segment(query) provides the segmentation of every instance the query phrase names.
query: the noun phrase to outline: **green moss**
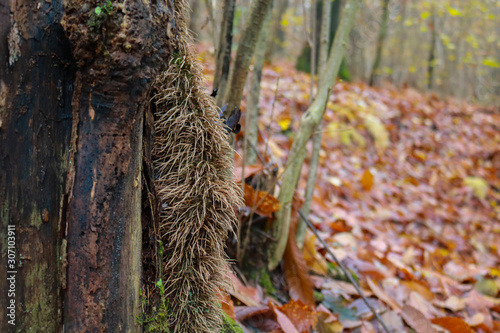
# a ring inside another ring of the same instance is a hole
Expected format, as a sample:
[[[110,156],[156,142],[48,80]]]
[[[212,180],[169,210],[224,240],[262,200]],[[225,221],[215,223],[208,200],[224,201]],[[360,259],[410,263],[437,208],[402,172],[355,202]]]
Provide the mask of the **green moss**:
[[[321,302],[325,299],[324,295],[320,292],[316,291],[314,291],[314,299],[319,302]]]
[[[232,319],[226,314],[224,312],[223,323],[223,327],[221,331],[221,333],[243,333],[243,329]]]
[[[262,268],[260,272],[259,284],[265,289],[268,294],[271,294],[276,292],[276,291],[273,285],[268,271],[266,270],[268,269]]]
[[[38,231],[39,230],[42,224],[42,220],[41,213],[38,209],[38,207],[35,202],[33,205],[30,218],[31,225],[35,227]]]
[[[22,315],[30,318],[24,322],[29,323],[30,330],[36,332],[52,332],[56,331],[57,323],[57,318],[53,318],[53,309],[56,302],[56,297],[49,289],[47,283],[43,281],[50,275],[47,273],[48,267],[47,263],[37,264],[39,263],[33,263],[30,267],[27,273],[25,282],[26,284],[26,289],[31,291],[31,297],[27,298],[25,304],[25,311]]]
[[[276,290],[273,285],[270,277],[269,273],[265,267],[261,268],[256,270],[257,271],[252,271],[250,274],[251,278],[253,281],[257,281],[260,286],[268,293],[266,294],[272,294],[276,292]]]
[[[89,14],[89,18],[87,24],[91,29],[91,30],[98,31],[100,30],[104,21],[112,14],[113,10],[113,5],[111,1],[110,0],[106,0],[101,6],[97,6],[92,10],[91,10]]]
[[[162,280],[160,279],[156,284],[156,286],[159,290],[160,297],[160,301],[159,305],[152,308],[152,313],[149,315],[144,312],[139,316],[137,318],[137,323],[144,327],[144,332],[170,333],[169,327],[169,323],[170,315],[168,309],[168,303],[165,297],[165,292]],[[141,303],[143,308],[148,308],[148,300],[140,292]]]

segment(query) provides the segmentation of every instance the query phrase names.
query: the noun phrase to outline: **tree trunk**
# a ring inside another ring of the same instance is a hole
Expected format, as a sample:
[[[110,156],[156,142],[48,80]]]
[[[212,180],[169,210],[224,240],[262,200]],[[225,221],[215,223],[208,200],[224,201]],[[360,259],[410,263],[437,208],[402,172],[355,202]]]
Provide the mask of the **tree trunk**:
[[[274,9],[273,9],[271,21],[272,25],[266,48],[265,56],[265,60],[269,62],[271,61],[273,56],[277,53],[281,53],[282,47],[282,42],[284,41],[285,35],[281,24],[282,22],[282,17],[286,10],[288,6],[288,0],[278,0],[273,4]]]
[[[389,12],[388,8],[390,0],[383,0],[383,10],[380,27],[377,43],[376,55],[369,82],[369,85],[372,86],[376,83],[380,74],[380,68],[382,56],[383,45],[387,31]]]
[[[228,84],[231,89],[226,89],[224,100],[228,105],[225,114],[226,118],[229,116],[235,107],[239,107],[243,93],[245,83],[249,70],[250,63],[255,49],[260,31],[262,27],[265,16],[273,0],[254,0],[251,5],[249,17],[242,32],[235,58],[230,74]]]
[[[257,147],[258,139],[258,126],[260,90],[261,79],[265,56],[266,46],[268,39],[271,22],[271,8],[268,9],[263,27],[260,33],[256,48],[253,70],[250,80],[250,88],[247,94],[247,103],[245,123],[245,163],[250,165],[256,163],[257,155],[255,149]]]
[[[331,0],[328,6],[330,11],[330,16],[331,16],[329,28],[330,30],[328,44],[328,49],[330,49],[333,42],[333,38],[339,25],[341,8],[341,0]],[[311,63],[312,63],[310,46],[306,44],[297,62],[296,68],[301,71],[308,73],[311,73]],[[319,0],[316,5],[316,20],[317,24],[315,25],[317,40],[317,45],[316,58],[319,58],[319,47],[320,43],[319,38],[320,23],[324,14],[324,5],[322,0]],[[344,80],[350,80],[350,74],[344,59],[343,58],[338,76]],[[316,61],[316,67],[319,67],[319,61]]]
[[[2,0],[0,4],[0,123],[0,213],[2,226],[0,230],[1,257],[0,282],[0,332],[7,332],[58,332],[62,330],[62,278],[64,271],[64,256],[61,246],[64,237],[67,200],[65,192],[71,131],[73,84],[75,79],[76,67],[72,58],[70,46],[58,21],[62,14],[61,1],[53,1],[52,5],[45,3],[37,10],[38,2],[19,3]],[[15,242],[7,242],[8,225],[14,226]],[[11,255],[15,255],[15,262],[7,262]],[[8,309],[12,301],[15,309]],[[3,268],[8,263],[7,271]]]
[[[435,49],[436,51],[437,28],[436,23],[437,19],[436,14],[434,9],[433,7],[432,19],[432,23],[430,24],[431,36],[430,50],[429,53],[427,73],[427,89],[430,90],[433,88],[433,84],[434,78],[433,78],[435,63]]]
[[[215,72],[214,76],[213,89],[218,89],[217,101],[219,106],[222,106],[223,99],[225,94],[231,60],[232,36],[235,7],[235,0],[224,0],[223,13],[219,39],[219,43],[217,47],[217,55]]]
[[[141,265],[141,181],[143,114],[153,79],[170,54],[170,43],[176,36],[175,24],[170,24],[173,11],[166,2],[161,6],[133,0],[122,4],[82,1],[58,1],[22,4],[2,0],[0,39],[8,48],[0,48],[0,97],[1,135],[3,143],[0,154],[0,180],[3,224],[14,224],[17,232],[16,246],[18,267],[16,281],[16,330],[48,332],[69,331],[140,331],[135,317],[139,312],[139,292]],[[2,294],[0,315],[5,318],[5,298]],[[6,290],[5,279],[1,279],[0,290]],[[0,324],[3,332],[7,324],[2,320]],[[7,238],[2,227],[2,241]]]
[[[315,188],[320,155],[323,124],[322,119],[314,131],[316,132],[313,136],[313,142],[310,162],[305,194],[304,203],[302,206],[302,211],[306,217],[309,215],[311,204]],[[326,63],[327,65],[330,35],[331,19],[331,1],[324,1],[322,11],[321,31],[319,53],[319,86],[323,85],[325,81]],[[296,232],[296,239],[298,247],[302,249],[304,239],[307,226],[303,219],[299,219]]]
[[[346,4],[342,16],[342,20],[337,31],[334,42],[330,51],[330,55],[326,66],[325,77],[326,79],[323,85],[319,87],[317,96],[302,118],[299,129],[293,142],[282,179],[282,186],[280,190],[279,198],[282,205],[281,209],[277,214],[277,219],[273,225],[272,235],[277,241],[270,250],[270,254],[268,268],[272,270],[277,267],[283,256],[288,236],[290,223],[291,205],[292,199],[296,185],[299,179],[300,170],[305,156],[305,147],[313,131],[321,121],[330,92],[335,82],[343,57],[349,32],[351,31],[355,16],[360,0],[349,0]]]

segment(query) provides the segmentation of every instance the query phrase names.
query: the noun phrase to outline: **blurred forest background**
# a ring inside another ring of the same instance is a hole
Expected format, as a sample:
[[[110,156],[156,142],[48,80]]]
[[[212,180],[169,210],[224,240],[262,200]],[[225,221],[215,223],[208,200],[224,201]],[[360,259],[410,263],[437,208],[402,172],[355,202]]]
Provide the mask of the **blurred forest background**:
[[[500,68],[499,52],[500,46],[500,3],[495,0],[433,0],[429,1],[411,0],[365,0],[357,13],[355,24],[349,38],[346,54],[347,78],[356,81],[362,80],[369,82],[377,55],[377,41],[381,25],[386,25],[386,34],[381,51],[381,59],[376,70],[381,82],[389,82],[399,87],[406,85],[425,91],[431,90],[441,96],[451,96],[487,104],[498,103]],[[310,44],[313,37],[312,21],[319,25],[321,12],[321,1],[314,2],[305,0],[275,0],[273,4],[273,14],[266,47],[266,61],[288,60],[296,63],[300,56],[304,57],[303,47]],[[216,45],[219,32],[223,1],[192,0],[191,28],[198,40]],[[239,33],[244,25],[249,6],[246,0],[237,0],[233,32],[236,48]],[[337,18],[341,7],[338,1],[334,1],[332,7],[332,19]],[[307,65],[299,64],[300,69],[309,70]],[[313,17],[314,7],[317,11],[316,18]]]
[[[274,0],[258,37],[241,101],[242,129],[235,137],[235,175],[245,193],[245,208],[240,213],[240,232],[228,245],[235,271],[231,296],[221,301],[226,314],[237,321],[246,332],[482,332],[500,332],[500,127],[499,97],[500,89],[500,2],[496,0],[362,0],[344,45],[346,49],[339,67],[338,79],[327,99],[324,113],[318,126],[307,123],[306,112],[314,112],[314,102],[326,81],[322,44],[331,46],[347,1],[334,0],[330,4],[329,38],[324,32],[325,4],[320,0]],[[222,29],[226,3],[234,4],[232,58],[234,62],[251,9],[250,1],[191,0],[192,15],[190,25],[207,78],[206,89],[210,91],[219,85]],[[288,171],[296,166],[299,177],[294,196],[295,180]],[[303,139],[307,152],[300,155],[294,148]],[[302,128],[310,125],[312,135],[301,137]],[[284,254],[269,244],[283,242]],[[230,101],[225,113],[240,102]],[[220,107],[227,98],[216,97]],[[288,213],[292,222],[283,224]]]

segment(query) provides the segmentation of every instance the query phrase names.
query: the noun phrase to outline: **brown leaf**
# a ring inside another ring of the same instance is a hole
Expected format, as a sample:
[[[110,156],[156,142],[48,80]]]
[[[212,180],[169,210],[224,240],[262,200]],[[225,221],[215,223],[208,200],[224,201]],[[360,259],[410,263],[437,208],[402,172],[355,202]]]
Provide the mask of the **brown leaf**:
[[[244,286],[240,281],[234,274],[230,273],[230,278],[234,288],[229,292],[231,296],[235,297],[238,300],[244,304],[250,306],[258,306],[260,301],[259,293],[257,289],[248,286]]]
[[[285,278],[289,288],[290,297],[295,300],[299,300],[308,305],[314,305],[313,286],[311,281],[309,278],[308,269],[303,256],[296,243],[295,232],[297,228],[298,218],[297,210],[298,204],[297,196],[295,193],[292,203],[291,223],[289,235],[283,259],[284,259]]]
[[[252,317],[259,316],[271,316],[273,311],[267,306],[236,306],[235,309],[235,316],[238,321],[244,321]]]
[[[474,332],[470,326],[462,319],[457,317],[443,317],[439,318],[436,318],[431,320],[431,322],[442,327],[446,329],[452,333],[472,333]]]
[[[249,185],[245,183],[244,186],[245,191],[244,198],[246,206],[251,207],[256,207],[256,212],[262,215],[267,216],[271,216],[271,213],[279,211],[281,208],[281,204],[279,200],[272,195],[266,192],[262,191],[256,191]]]
[[[422,283],[421,283],[417,281],[402,281],[401,283],[406,287],[411,290],[416,292],[422,296],[426,301],[431,301],[434,299],[434,295],[429,288]]]
[[[433,328],[431,323],[420,311],[413,307],[408,305],[404,305],[401,315],[405,322],[418,333],[436,333],[436,330]]]
[[[282,312],[290,319],[299,332],[309,332],[316,324],[318,319],[318,315],[316,311],[310,306],[303,304],[300,300],[296,301],[292,299],[290,302],[277,308]]]
[[[234,320],[236,318],[234,304],[231,298],[227,293],[223,292],[221,292],[219,299],[222,309],[230,318]]]
[[[269,303],[270,308],[275,312],[277,322],[278,322],[283,330],[284,333],[299,333],[299,332],[290,319],[270,302]]]
[[[367,282],[374,294],[382,301],[390,306],[394,311],[399,312],[401,311],[401,306],[394,300],[382,289],[368,277]]]

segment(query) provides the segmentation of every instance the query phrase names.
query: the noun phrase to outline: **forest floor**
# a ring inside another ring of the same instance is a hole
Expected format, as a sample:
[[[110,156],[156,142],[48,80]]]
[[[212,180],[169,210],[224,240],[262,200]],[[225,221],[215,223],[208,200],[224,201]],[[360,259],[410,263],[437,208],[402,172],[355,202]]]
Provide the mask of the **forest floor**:
[[[389,85],[374,89],[363,83],[340,82],[334,88],[325,114],[318,176],[311,208],[310,219],[334,253],[349,269],[356,278],[372,306],[392,332],[493,332],[500,332],[500,110],[421,93],[411,88],[398,89]],[[269,297],[261,286],[243,284],[234,277],[236,288],[224,306],[228,314],[242,322],[248,332],[272,331],[281,332],[307,332],[319,321],[318,332],[382,332],[373,315],[351,284],[342,279],[336,266],[319,241],[308,231],[302,253],[308,268],[316,299],[314,306],[306,306],[299,300],[286,303]],[[292,63],[278,62],[263,69],[259,124],[262,137],[258,147],[262,155],[269,155],[282,173],[300,119],[309,105],[310,75],[295,71]],[[214,69],[213,57],[205,47],[200,46],[199,52],[206,71],[208,92]],[[307,158],[297,192],[303,198],[309,167]],[[301,287],[300,282],[288,282],[289,291]],[[263,166],[247,166],[247,170],[256,170]],[[241,179],[241,168],[237,168],[237,178]]]

